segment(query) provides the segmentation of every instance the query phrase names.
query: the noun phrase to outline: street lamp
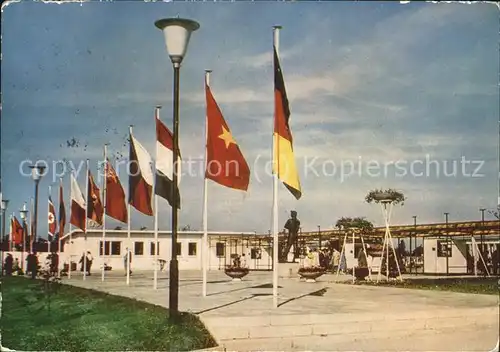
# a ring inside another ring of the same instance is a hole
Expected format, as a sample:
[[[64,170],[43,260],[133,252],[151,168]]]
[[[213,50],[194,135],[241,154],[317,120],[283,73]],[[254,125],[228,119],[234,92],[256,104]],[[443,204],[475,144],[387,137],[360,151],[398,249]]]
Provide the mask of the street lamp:
[[[172,243],[171,248],[172,254],[170,262],[169,289],[169,309],[173,317],[177,316],[178,310],[179,274],[177,256],[178,208],[177,207],[178,201],[175,189],[178,185],[178,180],[177,169],[179,150],[179,83],[180,65],[186,53],[188,45],[192,32],[197,30],[200,26],[197,22],[188,19],[174,18],[157,20],[154,25],[163,32],[167,50],[174,68],[173,117],[173,172],[172,193],[173,197],[172,216]]]
[[[6,212],[6,211],[8,207],[9,200],[5,199],[2,198],[1,203],[2,224],[2,230],[1,237],[2,235],[1,242],[2,247],[1,250],[1,256],[0,260],[3,266],[3,256],[4,248],[5,234],[6,218],[5,220]]]
[[[481,256],[483,252],[483,247],[484,247],[483,243],[484,237],[483,239],[484,225],[485,218],[484,213],[487,210],[484,208],[480,208],[479,210],[481,213],[481,230],[480,234],[481,252]]]
[[[28,211],[26,203],[24,203],[23,208],[19,211],[23,224],[23,234],[22,241],[23,241],[22,245],[21,264],[21,268],[24,273],[24,254],[26,251],[26,243],[27,223],[26,225]]]
[[[33,224],[32,229],[33,227],[32,242],[33,242],[30,248],[33,250],[33,246],[34,244],[37,240],[37,236],[38,202],[38,193],[39,185],[41,178],[44,174],[44,171],[46,167],[43,165],[37,165],[39,164],[35,165],[30,166],[30,167],[32,171],[32,179],[34,180],[35,184],[35,198],[34,215]]]
[[[450,245],[449,242],[449,235],[448,222],[448,218],[449,214],[450,213],[446,212],[444,213],[445,217],[446,227],[446,274],[449,275],[449,252],[448,250]]]
[[[410,274],[412,273],[412,267],[415,266],[415,273],[417,273],[416,266],[416,262],[414,258],[413,258],[412,245],[412,239],[410,234]],[[414,222],[414,228],[415,246],[415,251],[417,247],[417,234],[416,230],[417,224],[417,217],[415,214],[413,217],[412,215]],[[413,263],[412,262],[412,257],[413,259]]]

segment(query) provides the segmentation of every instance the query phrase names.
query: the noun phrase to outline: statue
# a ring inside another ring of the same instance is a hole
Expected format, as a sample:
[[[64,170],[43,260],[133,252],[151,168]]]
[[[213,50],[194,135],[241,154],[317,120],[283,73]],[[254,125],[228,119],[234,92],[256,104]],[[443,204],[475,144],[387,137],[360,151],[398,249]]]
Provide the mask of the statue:
[[[297,218],[297,211],[291,211],[291,218],[287,220],[286,224],[284,226],[285,229],[288,230],[288,235],[286,244],[281,254],[280,262],[287,262],[288,252],[289,254],[292,244],[294,248],[294,252],[293,263],[299,255],[298,242],[298,234],[300,226],[300,222]]]

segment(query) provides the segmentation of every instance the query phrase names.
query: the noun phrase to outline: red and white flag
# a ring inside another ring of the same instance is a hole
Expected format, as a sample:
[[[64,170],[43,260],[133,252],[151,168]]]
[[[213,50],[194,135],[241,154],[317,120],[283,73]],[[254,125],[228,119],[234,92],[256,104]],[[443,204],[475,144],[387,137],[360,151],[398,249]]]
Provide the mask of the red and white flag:
[[[76,180],[73,175],[70,176],[71,188],[71,208],[70,223],[85,232],[86,232],[86,204],[83,193],[80,189]]]
[[[55,208],[50,195],[49,194],[48,203],[48,230],[49,240],[53,239],[56,233],[57,225],[56,219]]]
[[[152,194],[154,178],[152,168],[152,158],[145,148],[136,140],[130,131],[130,145],[129,168],[129,204],[133,206],[138,211],[146,215],[153,216],[152,201]]]

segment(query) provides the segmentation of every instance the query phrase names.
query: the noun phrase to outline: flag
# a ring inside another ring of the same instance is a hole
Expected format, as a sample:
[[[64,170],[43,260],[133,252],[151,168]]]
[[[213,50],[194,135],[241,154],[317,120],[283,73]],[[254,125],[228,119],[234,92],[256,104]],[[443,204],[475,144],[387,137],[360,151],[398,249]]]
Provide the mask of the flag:
[[[301,198],[302,193],[293,150],[293,144],[292,135],[289,124],[290,114],[289,105],[286,93],[284,81],[277,52],[274,45],[274,75],[275,111],[274,134],[274,152],[273,171],[297,200]]]
[[[88,175],[87,198],[88,202],[87,203],[87,217],[96,223],[102,225],[103,214],[104,212],[103,206],[100,197],[100,191],[95,182],[90,170],[88,170]]]
[[[23,228],[22,226],[15,216],[11,216],[11,231],[10,238],[13,244],[22,244],[23,238]]]
[[[48,203],[48,228],[49,240],[52,241],[52,240],[56,234],[57,225],[55,212],[55,208],[50,195],[49,194]]]
[[[116,173],[114,169],[107,159],[106,162],[106,215],[111,217],[124,223],[127,223],[127,211],[125,194],[124,190]]]
[[[129,204],[145,215],[153,216],[152,203],[151,201],[152,197],[153,173],[151,168],[152,164],[152,160],[151,157],[145,148],[133,137],[132,133],[130,133],[129,179]]]
[[[80,189],[78,185],[76,180],[72,174],[71,177],[71,206],[70,223],[85,232],[86,232],[86,203],[83,194]]]
[[[65,228],[66,222],[66,214],[64,201],[63,188],[62,179],[60,180],[59,195],[59,239],[61,239],[64,235]]]
[[[156,128],[156,169],[155,190],[155,194],[167,200],[170,205],[173,206],[173,196],[172,192],[173,178],[173,136],[171,132],[162,122],[159,117],[159,108],[156,108],[155,112]],[[177,208],[180,209],[180,196],[179,187],[177,186],[175,189],[177,201]],[[178,186],[180,181],[180,156],[177,167]]]
[[[250,171],[247,163],[238,145],[234,139],[228,126],[213,96],[209,86],[206,83],[207,125],[207,165],[205,177],[227,187],[247,191],[250,177]]]

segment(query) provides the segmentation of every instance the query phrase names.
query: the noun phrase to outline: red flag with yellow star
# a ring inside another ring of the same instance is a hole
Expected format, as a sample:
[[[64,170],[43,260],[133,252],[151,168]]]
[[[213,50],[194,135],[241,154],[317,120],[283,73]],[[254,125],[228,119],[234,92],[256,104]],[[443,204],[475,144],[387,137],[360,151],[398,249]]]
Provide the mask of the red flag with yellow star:
[[[250,177],[250,171],[247,163],[238,145],[234,139],[228,126],[213,96],[209,86],[206,83],[207,125],[207,163],[205,177],[212,180],[217,183],[230,188],[246,191],[248,188]]]

